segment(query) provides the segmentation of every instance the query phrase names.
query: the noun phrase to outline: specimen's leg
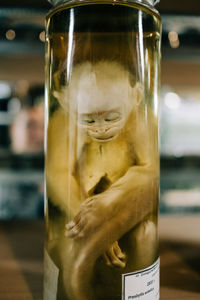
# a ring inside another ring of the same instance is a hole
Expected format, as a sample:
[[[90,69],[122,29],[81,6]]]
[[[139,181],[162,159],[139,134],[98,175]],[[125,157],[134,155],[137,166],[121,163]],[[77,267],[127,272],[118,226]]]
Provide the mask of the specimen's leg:
[[[132,248],[133,253],[133,257],[131,265],[132,270],[137,270],[145,268],[153,264],[154,263],[158,253],[158,249],[157,228],[156,223],[153,219],[152,217],[140,223],[130,234],[129,238],[130,240],[129,247]]]
[[[62,280],[62,284],[64,288],[63,294],[64,296],[63,300],[88,300],[92,299],[92,288],[90,285],[90,281],[92,276],[93,270],[94,265],[96,260],[96,256],[95,249],[89,249],[90,247],[88,246],[89,240],[76,240],[65,237],[63,240],[60,247],[61,257]]]
[[[93,279],[94,266],[98,258],[106,252],[114,242],[119,239],[123,232],[121,226],[121,221],[116,217],[110,222],[106,222],[94,232],[88,235],[81,238],[72,238],[68,237],[64,238],[61,244],[61,248],[62,258],[61,257],[62,265],[63,281],[64,287],[66,291],[67,296],[67,300],[89,300],[94,299],[93,294],[94,292],[91,285],[92,277]]]
[[[89,300],[94,299],[94,291],[91,283],[93,276],[94,266],[98,258],[109,249],[110,246],[114,243],[113,239],[119,238],[120,233],[120,224],[117,220],[113,220],[113,222],[103,224],[96,232],[96,233],[84,238],[73,239],[68,237],[63,238],[61,245],[61,259],[63,282],[67,300]],[[130,271],[144,268],[149,266],[155,261],[157,253],[157,231],[155,222],[151,217],[141,223],[131,232],[127,236],[129,246],[131,251],[127,251],[127,266],[123,272]]]

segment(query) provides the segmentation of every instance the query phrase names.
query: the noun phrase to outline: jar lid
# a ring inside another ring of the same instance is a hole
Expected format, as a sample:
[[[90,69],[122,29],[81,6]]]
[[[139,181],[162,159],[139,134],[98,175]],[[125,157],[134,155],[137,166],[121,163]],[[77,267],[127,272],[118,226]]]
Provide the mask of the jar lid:
[[[134,3],[134,1],[136,2],[140,2],[146,4],[148,3],[149,4],[153,6],[155,6],[158,2],[159,4],[160,0],[132,0]],[[60,4],[70,1],[68,0],[48,0],[49,2],[55,6],[59,4]],[[85,0],[81,0],[83,1]]]
[[[155,6],[158,2],[159,4],[160,0],[136,0],[136,2],[140,2],[146,4],[144,3],[149,3],[150,5]],[[131,0],[133,1],[135,0]]]

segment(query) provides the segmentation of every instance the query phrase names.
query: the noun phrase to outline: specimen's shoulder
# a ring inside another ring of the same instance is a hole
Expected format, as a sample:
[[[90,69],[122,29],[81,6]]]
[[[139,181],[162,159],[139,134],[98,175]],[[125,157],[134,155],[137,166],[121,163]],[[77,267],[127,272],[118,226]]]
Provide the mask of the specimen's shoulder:
[[[66,115],[62,109],[58,109],[58,110],[54,112],[52,116],[49,119],[47,126],[47,158],[58,161],[58,157],[66,155],[68,139],[68,127],[67,129],[68,123],[67,117]]]
[[[54,131],[57,127],[61,128],[65,128],[62,126],[66,126],[68,122],[68,117],[66,113],[65,113],[63,109],[59,108],[61,109],[57,109],[50,117],[49,115],[48,126],[48,130],[53,130],[54,128]]]
[[[158,142],[157,138],[158,134],[158,119],[156,114],[151,107],[145,106],[146,105],[141,105],[134,116],[134,112],[132,112],[132,121],[129,123],[131,124],[130,136],[134,149],[137,159],[138,164],[151,164],[154,162],[157,155],[157,146]]]

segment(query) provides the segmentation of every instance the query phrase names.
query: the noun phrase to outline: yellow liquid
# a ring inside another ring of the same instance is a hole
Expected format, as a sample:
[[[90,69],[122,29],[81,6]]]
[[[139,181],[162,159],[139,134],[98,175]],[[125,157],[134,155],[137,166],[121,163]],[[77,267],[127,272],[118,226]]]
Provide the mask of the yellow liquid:
[[[159,185],[159,160],[157,127],[160,49],[160,20],[157,13],[139,5],[127,3],[122,5],[118,2],[94,2],[83,2],[80,6],[65,5],[51,12],[47,18],[46,71],[46,83],[48,106],[46,124],[46,250],[59,271],[56,294],[58,300],[117,300],[122,298],[122,274],[146,268],[153,264],[158,257],[157,224]],[[45,277],[53,276],[45,267]],[[47,300],[47,294],[43,299]],[[74,221],[75,226],[70,222]],[[55,279],[50,278],[49,282]]]

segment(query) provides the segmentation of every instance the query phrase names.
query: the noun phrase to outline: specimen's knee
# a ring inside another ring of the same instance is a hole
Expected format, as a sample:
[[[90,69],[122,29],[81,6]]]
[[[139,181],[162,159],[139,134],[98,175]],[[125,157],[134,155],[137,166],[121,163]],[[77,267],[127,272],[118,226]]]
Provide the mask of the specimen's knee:
[[[157,238],[157,228],[155,222],[151,220],[147,220],[143,222],[136,228],[135,232],[136,234],[136,243],[139,245],[148,246],[152,244],[150,243],[154,243]]]
[[[87,260],[83,252],[83,256],[81,251],[74,251],[78,249],[73,249],[73,251],[68,251],[71,249],[65,249],[65,253],[63,250],[62,257],[62,272],[61,279],[63,284],[64,290],[67,296],[67,299],[72,300],[89,300],[89,297],[88,299],[84,296],[86,292],[84,289],[84,286],[87,286],[87,267],[86,269],[87,264]]]
[[[71,276],[71,286],[74,299],[79,300],[88,300],[93,299],[91,293],[91,289],[90,285],[91,281],[91,277],[93,272],[93,267],[94,263],[92,263],[90,259],[83,253],[80,253],[74,262],[73,267],[71,271],[70,278]]]
[[[151,220],[147,220],[143,222],[134,230],[134,252],[138,268],[143,268],[147,267],[152,264],[156,260],[158,251],[157,227],[155,222]]]

